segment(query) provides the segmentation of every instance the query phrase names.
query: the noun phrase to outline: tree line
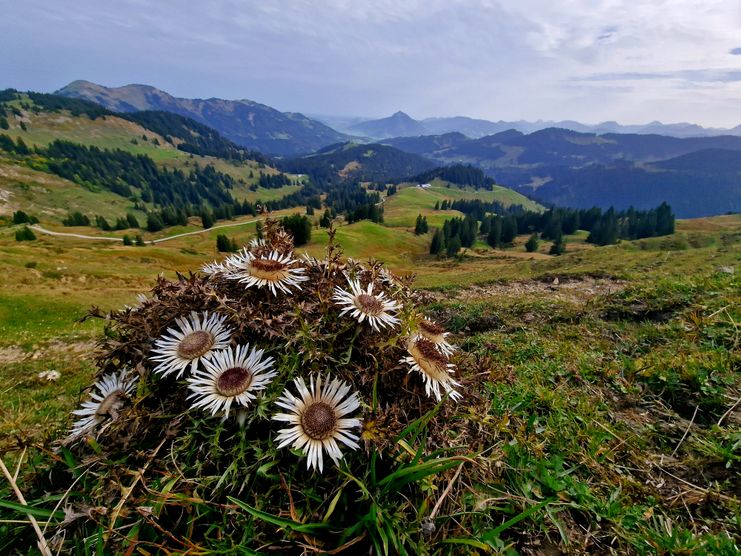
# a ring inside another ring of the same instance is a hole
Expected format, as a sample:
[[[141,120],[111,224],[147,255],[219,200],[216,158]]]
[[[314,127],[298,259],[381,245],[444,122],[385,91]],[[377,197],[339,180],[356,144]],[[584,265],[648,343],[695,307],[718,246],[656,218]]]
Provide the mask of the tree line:
[[[471,215],[477,220],[482,221],[488,213],[501,214],[523,214],[525,210],[522,205],[516,204],[506,205],[497,201],[485,201],[478,199],[468,199],[446,200],[436,202],[435,210],[457,210],[467,215]]]
[[[518,234],[532,234],[525,247],[530,252],[537,250],[539,238],[553,241],[550,253],[558,255],[565,251],[565,235],[573,234],[580,229],[589,231],[588,242],[598,245],[610,245],[622,239],[631,240],[672,234],[675,229],[675,217],[668,203],[662,203],[659,207],[644,211],[631,208],[624,211],[616,211],[613,207],[603,212],[601,208],[583,209],[552,208],[542,213],[531,211],[519,211],[507,214],[487,214],[480,220],[475,219],[478,210],[473,210],[463,218],[457,217],[445,221],[442,227],[435,230],[430,246],[430,254],[454,256],[462,248],[471,247],[479,237],[492,247],[497,248],[510,246]],[[421,226],[421,214],[415,227],[415,234]]]
[[[437,178],[461,186],[473,187],[476,189],[481,189],[492,190],[495,183],[493,179],[485,175],[481,169],[468,165],[457,164],[455,165],[441,167],[421,173],[410,178],[406,178],[400,181],[408,181],[418,183],[424,183],[429,182]]]
[[[271,164],[270,158],[256,151],[242,147],[221,136],[219,132],[208,126],[181,115],[162,111],[138,111],[140,112],[115,114],[116,116],[139,124],[143,127],[163,137],[181,151],[202,156],[211,156],[237,162],[242,162],[250,160],[265,165]],[[181,140],[176,142],[173,138]]]

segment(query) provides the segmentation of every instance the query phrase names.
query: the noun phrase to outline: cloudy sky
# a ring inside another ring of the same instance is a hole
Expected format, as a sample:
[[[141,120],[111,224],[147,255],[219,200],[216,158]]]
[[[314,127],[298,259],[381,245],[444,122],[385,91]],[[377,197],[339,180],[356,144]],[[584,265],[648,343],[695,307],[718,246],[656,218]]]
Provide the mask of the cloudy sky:
[[[112,86],[145,82],[182,97],[248,98],[284,110],[333,115],[385,116],[400,109],[415,117],[462,115],[492,119],[572,119],[590,123],[612,120],[628,123],[688,121],[727,128],[741,123],[741,2],[737,0],[247,0],[0,0],[0,86],[51,92],[77,78]]]

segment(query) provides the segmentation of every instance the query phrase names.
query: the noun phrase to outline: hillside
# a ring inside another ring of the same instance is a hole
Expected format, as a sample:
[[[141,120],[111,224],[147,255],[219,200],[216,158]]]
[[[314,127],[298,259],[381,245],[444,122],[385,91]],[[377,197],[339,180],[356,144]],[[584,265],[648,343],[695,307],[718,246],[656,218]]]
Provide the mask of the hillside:
[[[459,163],[472,164],[482,168],[499,183],[512,187],[542,202],[560,205],[586,208],[591,206],[625,208],[632,205],[638,208],[651,208],[664,201],[669,202],[681,218],[725,213],[730,210],[738,210],[739,189],[733,173],[727,170],[741,154],[741,137],[730,136],[682,138],[655,135],[582,133],[554,128],[527,134],[511,130],[474,140],[456,133],[434,136],[393,138],[383,142],[442,163]]]
[[[736,151],[724,149],[706,149],[651,164],[653,168],[668,170],[685,171],[702,173],[715,172],[722,174],[736,174],[741,173],[741,154]]]
[[[281,112],[270,107],[250,100],[196,99],[178,98],[151,86],[133,84],[120,87],[110,88],[85,81],[77,80],[57,91],[58,95],[92,101],[112,111],[119,112],[154,111],[170,112],[191,118],[214,129],[236,144],[268,154],[285,156],[312,152],[330,144],[345,140],[345,136],[323,124],[297,113]]]
[[[215,176],[228,190],[221,193],[240,201],[273,201],[298,190],[300,186],[265,182],[268,176],[275,176],[279,172],[265,163],[270,161],[262,155],[235,145],[213,130],[186,118],[168,113],[141,113],[118,116],[87,102],[50,95],[14,93],[0,104],[9,128],[0,130],[0,163],[0,215],[7,217],[17,210],[23,210],[58,225],[68,212],[79,211],[92,217],[99,215],[114,221],[130,212],[142,223],[146,222],[147,212],[157,206],[142,197],[141,183],[131,181],[124,185],[136,165],[143,161],[151,168],[147,181],[151,182],[155,171],[162,179],[169,175],[184,187],[187,179],[179,176]],[[93,155],[105,163],[96,166],[93,174],[79,173],[85,158]],[[129,157],[118,172],[116,185],[102,174],[114,168],[122,156]],[[39,152],[15,152],[15,142],[22,142],[26,149],[35,147]],[[203,190],[188,202],[209,198],[210,193]],[[71,171],[71,153],[77,158],[77,173]]]
[[[619,209],[632,207],[644,209],[656,206],[662,202],[668,202],[679,217],[687,218],[741,211],[741,184],[737,173],[720,173],[713,169],[709,171],[660,171],[631,166],[623,167],[608,167],[596,165],[588,168],[561,171],[554,169],[545,183],[536,188],[522,187],[517,189],[543,202],[578,208],[603,207],[613,206]]]
[[[386,198],[384,205],[384,222],[387,226],[413,228],[418,214],[424,216],[431,227],[441,227],[446,219],[464,216],[461,212],[454,210],[435,210],[435,206],[443,201],[468,200],[479,200],[486,203],[498,203],[508,208],[518,204],[526,210],[538,211],[543,209],[540,205],[524,196],[510,189],[493,184],[490,189],[478,189],[468,186],[462,186],[437,178],[432,178],[429,188],[421,188],[411,184],[404,184],[397,193]]]
[[[392,181],[417,174],[435,167],[434,163],[418,155],[405,152],[387,145],[346,143],[328,147],[312,155],[283,161],[278,164],[285,172],[309,174],[314,180],[333,181]]]

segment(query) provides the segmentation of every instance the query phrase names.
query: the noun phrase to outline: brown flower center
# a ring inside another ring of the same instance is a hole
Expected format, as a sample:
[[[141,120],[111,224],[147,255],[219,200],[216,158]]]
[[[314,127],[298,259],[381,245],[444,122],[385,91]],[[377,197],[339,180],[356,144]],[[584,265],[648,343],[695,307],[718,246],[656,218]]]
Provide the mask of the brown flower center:
[[[289,270],[287,265],[278,261],[270,259],[263,259],[257,258],[251,261],[249,271],[250,275],[256,278],[271,281],[278,281],[283,279],[289,275]]]
[[[330,437],[334,431],[337,421],[337,416],[333,408],[325,402],[315,402],[308,406],[301,417],[301,424],[304,431],[312,440],[324,440]]]
[[[444,332],[445,334],[445,329],[435,323],[425,319],[419,322],[419,333],[425,338],[435,343],[441,343],[445,341]]]
[[[216,382],[216,390],[223,396],[230,397],[239,395],[249,388],[253,379],[253,375],[248,369],[241,367],[232,367],[225,370],[218,378]]]
[[[383,313],[384,307],[382,302],[377,297],[363,293],[355,297],[355,305],[358,309],[367,314],[372,316],[376,316]]]
[[[431,321],[425,319],[425,320],[420,321],[419,326],[422,330],[431,334],[438,335],[443,333],[446,331],[441,326]]]
[[[190,360],[198,358],[208,352],[215,345],[215,337],[210,333],[205,331],[199,330],[187,334],[180,342],[176,351],[180,357]]]
[[[421,337],[409,346],[408,350],[414,359],[424,372],[437,380],[442,381],[448,379],[447,367],[449,360],[445,355],[439,352],[434,343]]]
[[[103,417],[117,415],[119,409],[124,405],[126,396],[125,392],[122,390],[115,390],[106,396],[100,404],[96,412],[96,416]]]

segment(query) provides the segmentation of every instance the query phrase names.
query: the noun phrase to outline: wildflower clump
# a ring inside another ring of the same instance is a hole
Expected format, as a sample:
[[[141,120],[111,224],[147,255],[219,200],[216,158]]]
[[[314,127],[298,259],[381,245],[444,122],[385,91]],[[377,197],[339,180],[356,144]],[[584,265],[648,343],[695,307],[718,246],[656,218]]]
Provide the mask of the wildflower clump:
[[[200,273],[169,280],[160,277],[149,296],[140,298],[140,305],[104,315],[110,322],[96,361],[101,371],[61,448],[83,476],[71,491],[79,492],[77,504],[106,509],[105,516],[89,512],[77,524],[64,524],[84,537],[97,527],[124,528],[108,541],[122,547],[142,543],[181,550],[242,544],[255,550],[259,546],[333,548],[349,542],[374,546],[396,525],[368,521],[368,515],[379,516],[385,500],[391,513],[406,522],[423,519],[409,499],[411,489],[462,462],[455,459],[454,424],[445,422],[466,393],[466,382],[450,357],[457,357],[444,328],[426,318],[408,277],[396,276],[375,261],[366,265],[343,259],[331,235],[325,259],[295,255],[291,238],[274,222],[268,223],[264,240],[255,240],[240,251],[204,267]],[[412,548],[418,535],[413,528],[395,541]],[[413,480],[398,470],[424,468]],[[134,526],[134,539],[125,528]],[[157,528],[170,532],[164,538]]]

